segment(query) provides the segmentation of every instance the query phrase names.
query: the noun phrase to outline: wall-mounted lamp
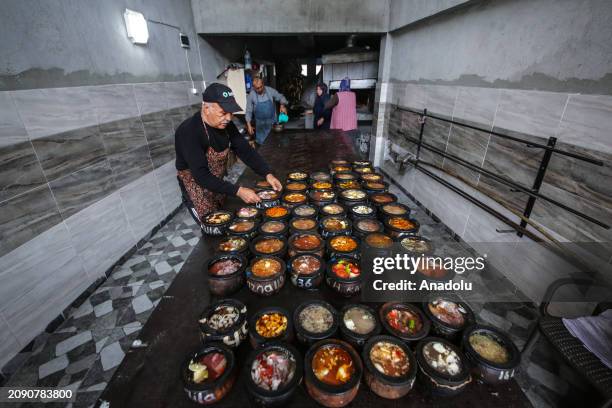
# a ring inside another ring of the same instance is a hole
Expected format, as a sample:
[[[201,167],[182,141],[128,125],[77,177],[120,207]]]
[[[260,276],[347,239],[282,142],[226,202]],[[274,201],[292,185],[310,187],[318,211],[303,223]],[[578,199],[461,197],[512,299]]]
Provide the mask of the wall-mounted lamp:
[[[128,38],[135,44],[147,44],[149,37],[147,22],[143,14],[129,9],[125,9],[124,16]]]

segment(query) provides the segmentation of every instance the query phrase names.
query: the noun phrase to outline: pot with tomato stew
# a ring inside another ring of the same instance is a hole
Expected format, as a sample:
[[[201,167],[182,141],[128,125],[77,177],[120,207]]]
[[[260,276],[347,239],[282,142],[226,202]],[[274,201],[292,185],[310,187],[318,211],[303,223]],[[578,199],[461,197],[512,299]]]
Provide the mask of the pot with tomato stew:
[[[388,333],[406,342],[415,342],[427,336],[429,332],[431,323],[419,308],[409,303],[391,302],[382,305],[379,311],[379,316],[383,326]]]
[[[318,288],[323,279],[323,274],[325,270],[325,263],[321,256],[310,254],[301,254],[291,258],[290,258],[287,264],[290,271],[290,279],[293,285],[301,289],[314,290]]]
[[[397,240],[399,240],[404,237],[414,235],[419,232],[420,225],[417,220],[402,216],[395,216],[387,218],[384,222],[385,231],[388,235]]]
[[[288,254],[290,258],[299,254],[314,254],[322,257],[324,252],[324,247],[325,243],[321,237],[317,234],[311,233],[298,233],[291,236],[288,241],[288,247],[289,245]]]
[[[285,270],[286,266],[283,260],[277,257],[271,256],[261,256],[253,259],[246,273],[247,279],[247,285],[250,291],[262,296],[270,296],[279,292],[284,285],[285,281]]]
[[[360,358],[352,346],[343,341],[334,339],[327,339],[314,344],[308,351],[305,358],[305,385],[310,396],[320,404],[326,407],[343,407],[349,404],[357,394],[363,372],[363,366]]]
[[[358,261],[352,258],[336,258],[329,262],[328,261],[326,280],[328,285],[337,292],[343,296],[348,297],[354,296],[360,292],[362,284],[361,271]]]
[[[260,235],[252,240],[250,246],[251,253],[256,256],[273,256],[284,257],[286,253],[287,249],[286,239],[280,236],[272,235]]]
[[[345,235],[339,235],[332,237],[327,240],[327,252],[330,259],[333,259],[339,257],[343,257],[356,259],[360,259],[360,245],[359,241],[356,237]]]

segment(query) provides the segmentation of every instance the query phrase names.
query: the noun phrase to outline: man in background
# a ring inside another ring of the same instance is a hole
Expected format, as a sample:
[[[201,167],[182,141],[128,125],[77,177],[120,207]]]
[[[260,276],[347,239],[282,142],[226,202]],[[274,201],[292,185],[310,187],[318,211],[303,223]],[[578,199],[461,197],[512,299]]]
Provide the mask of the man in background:
[[[262,78],[256,77],[253,81],[253,89],[247,97],[247,104],[245,116],[248,134],[252,136],[255,132],[256,138],[256,143],[258,146],[262,145],[269,134],[273,125],[276,121],[276,113],[275,102],[280,102],[280,112],[287,113],[286,105],[288,105],[288,101],[283,95],[273,88],[264,85]],[[251,122],[254,117],[256,123],[256,127],[254,131]]]

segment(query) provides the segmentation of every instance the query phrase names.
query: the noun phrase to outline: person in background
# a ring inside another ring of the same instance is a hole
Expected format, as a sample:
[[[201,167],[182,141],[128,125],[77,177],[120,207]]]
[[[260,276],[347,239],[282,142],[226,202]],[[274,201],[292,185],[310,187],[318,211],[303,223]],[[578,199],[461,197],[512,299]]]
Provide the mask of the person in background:
[[[273,125],[276,121],[276,116],[275,101],[280,103],[280,111],[286,114],[288,102],[286,98],[275,89],[264,85],[263,80],[259,77],[255,77],[252,84],[253,90],[247,95],[247,105],[245,115],[247,130],[250,135],[256,134],[256,143],[258,146],[262,145],[269,134]],[[256,130],[254,130],[251,121],[254,118],[256,122]]]
[[[212,83],[203,93],[203,101],[201,110],[180,124],[175,133],[176,166],[178,182],[182,192],[183,200],[195,220],[201,224],[201,220],[209,213],[221,207],[227,195],[236,195],[246,203],[255,203],[260,201],[259,196],[252,189],[233,184],[223,180],[230,150],[231,148],[244,163],[266,179],[277,192],[283,187],[263,158],[254,150],[240,133],[232,121],[232,114],[242,110],[235,99],[231,88],[218,83]]]
[[[359,133],[357,129],[356,97],[355,93],[350,90],[350,79],[347,77],[342,79],[337,93],[333,95],[325,105],[327,109],[333,108],[331,118],[330,128],[343,130],[352,136],[355,147],[356,146]]]
[[[314,106],[314,120],[315,128],[320,129],[330,129],[331,116],[332,114],[331,109],[326,109],[325,104],[329,101],[330,97],[327,90],[327,86],[323,83],[319,83],[316,88],[316,95]]]

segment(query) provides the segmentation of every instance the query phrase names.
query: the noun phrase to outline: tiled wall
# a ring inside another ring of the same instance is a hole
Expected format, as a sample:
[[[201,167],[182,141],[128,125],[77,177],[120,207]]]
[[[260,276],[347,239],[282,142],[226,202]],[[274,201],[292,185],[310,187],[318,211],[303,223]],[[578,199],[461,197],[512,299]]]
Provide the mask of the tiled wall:
[[[389,112],[385,158],[382,167],[397,178],[412,194],[466,241],[474,243],[507,242],[507,246],[501,246],[496,260],[514,283],[534,299],[538,298],[546,284],[558,271],[552,256],[526,238],[519,239],[516,234],[500,233],[495,229],[505,230],[508,226],[422,173],[412,170],[400,173],[387,154],[391,150],[400,152],[400,156],[416,151],[415,145],[407,140],[403,132],[413,138],[418,138],[419,126],[416,115],[393,109],[396,105],[421,110],[425,108],[433,114],[545,144],[550,135],[558,138],[557,148],[598,158],[605,163],[600,167],[554,154],[540,192],[567,205],[612,225],[612,140],[609,132],[612,127],[612,97],[606,96],[484,88],[393,83],[384,103]],[[531,188],[543,151],[498,138],[486,133],[428,118],[423,137],[424,142],[512,180],[527,188]],[[539,199],[530,217],[563,241],[577,242],[608,265],[612,260],[612,231],[604,229]],[[440,175],[513,219],[518,219],[495,200],[522,214],[528,195],[511,191],[509,187],[425,150],[421,150],[421,159],[435,164],[454,176]]]
[[[80,294],[180,204],[180,195],[176,181],[174,163],[174,129],[197,109],[200,98],[189,93],[191,82],[158,82],[148,83],[8,91],[0,92],[0,330],[2,347],[0,366],[39,333]]]

